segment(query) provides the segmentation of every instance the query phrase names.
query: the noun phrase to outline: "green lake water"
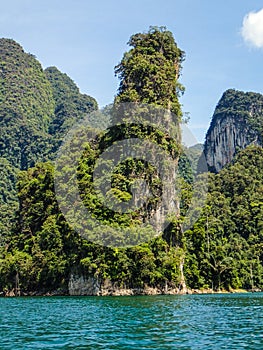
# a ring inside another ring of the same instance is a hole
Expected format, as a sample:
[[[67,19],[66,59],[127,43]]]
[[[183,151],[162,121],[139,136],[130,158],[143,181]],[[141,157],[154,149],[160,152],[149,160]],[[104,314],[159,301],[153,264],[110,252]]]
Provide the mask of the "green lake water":
[[[229,350],[238,349],[263,349],[263,292],[252,294],[226,294],[204,295],[166,296],[110,297],[48,297],[20,298],[0,298],[0,350],[10,349],[14,350],[23,349],[124,349],[162,349],[225,349]]]

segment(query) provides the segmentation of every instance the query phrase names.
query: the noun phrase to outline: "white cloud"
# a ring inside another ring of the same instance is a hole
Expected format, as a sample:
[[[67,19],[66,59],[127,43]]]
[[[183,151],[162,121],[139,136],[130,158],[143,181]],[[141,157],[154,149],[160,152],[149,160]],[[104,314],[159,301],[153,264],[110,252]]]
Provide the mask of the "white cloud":
[[[246,15],[243,20],[243,25],[241,31],[242,36],[245,41],[246,42],[251,45],[257,48],[263,48],[263,9],[262,9],[257,12],[251,12]]]

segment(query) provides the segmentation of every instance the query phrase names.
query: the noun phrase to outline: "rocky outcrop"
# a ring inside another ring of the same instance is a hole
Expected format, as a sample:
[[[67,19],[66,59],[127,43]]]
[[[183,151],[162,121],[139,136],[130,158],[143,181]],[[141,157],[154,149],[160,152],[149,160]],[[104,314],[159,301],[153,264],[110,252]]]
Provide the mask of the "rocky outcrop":
[[[170,295],[179,294],[189,294],[192,292],[187,289],[185,285],[181,286],[181,288],[165,285],[162,287],[155,287],[145,286],[141,288],[131,288],[127,286],[120,286],[116,283],[111,282],[109,279],[101,280],[94,276],[88,276],[71,274],[68,286],[69,295],[74,296],[120,296],[143,295],[157,295],[166,294]]]
[[[213,172],[219,172],[226,164],[230,163],[237,152],[251,144],[262,145],[263,113],[263,95],[256,93],[247,93],[234,90],[227,90],[223,95],[218,104],[215,111],[208,131],[206,137],[204,149],[204,153],[207,161],[208,169]]]
[[[68,286],[69,294],[70,295],[74,296],[89,295],[93,296],[101,294],[100,293],[100,285],[99,281],[96,277],[90,276],[91,277],[86,277],[82,275],[75,275],[71,274]]]

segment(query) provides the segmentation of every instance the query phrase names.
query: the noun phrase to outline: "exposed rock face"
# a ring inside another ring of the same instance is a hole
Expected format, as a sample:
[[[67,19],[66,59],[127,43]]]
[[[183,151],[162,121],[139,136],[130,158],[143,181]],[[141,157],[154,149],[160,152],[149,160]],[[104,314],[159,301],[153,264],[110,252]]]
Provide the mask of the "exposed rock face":
[[[232,161],[233,158],[238,151],[245,148],[249,145],[252,144],[262,145],[263,115],[263,95],[251,92],[247,93],[234,90],[227,90],[223,95],[218,104],[215,110],[206,138],[204,150],[209,170],[213,172],[218,172],[227,164]]]
[[[74,296],[120,296],[143,295],[155,295],[166,294],[170,295],[179,294],[188,294],[192,292],[187,289],[185,285],[179,288],[174,286],[168,286],[167,284],[162,287],[153,287],[145,286],[142,288],[130,288],[126,286],[120,286],[116,283],[111,282],[109,279],[101,280],[93,276],[76,275],[72,274],[69,281],[68,288],[69,295]]]
[[[88,295],[99,295],[100,288],[100,284],[98,280],[94,277],[89,277],[87,278],[82,275],[78,276],[71,274],[68,286],[69,291],[69,295],[75,296]]]

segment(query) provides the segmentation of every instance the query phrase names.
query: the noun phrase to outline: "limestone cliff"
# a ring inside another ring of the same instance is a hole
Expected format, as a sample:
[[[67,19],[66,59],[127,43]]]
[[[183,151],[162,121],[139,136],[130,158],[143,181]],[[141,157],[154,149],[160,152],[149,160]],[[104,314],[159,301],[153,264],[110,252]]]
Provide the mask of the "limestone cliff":
[[[247,147],[248,145],[253,144],[262,145],[263,117],[263,95],[251,92],[243,92],[231,89],[225,92],[216,107],[210,126],[206,135],[204,150],[209,170],[213,172],[218,172],[227,164],[232,161],[233,158],[238,151]]]
[[[140,288],[131,288],[125,285],[120,286],[118,283],[114,283],[108,279],[101,280],[97,277],[93,276],[88,276],[71,274],[68,285],[68,294],[71,296],[119,296],[142,295],[156,295],[165,294],[169,295],[182,294],[190,294],[192,291],[186,288],[185,284],[179,287],[174,286],[171,282],[170,284],[167,283],[163,286],[150,287],[145,285]]]

